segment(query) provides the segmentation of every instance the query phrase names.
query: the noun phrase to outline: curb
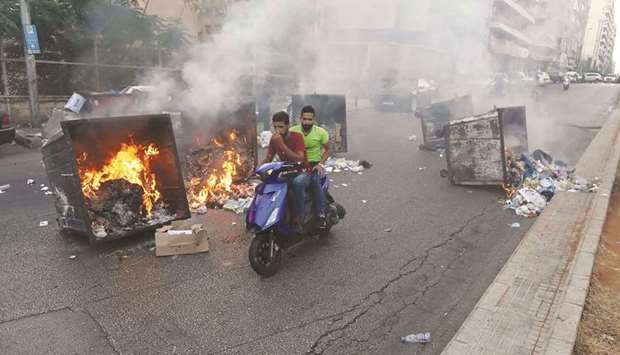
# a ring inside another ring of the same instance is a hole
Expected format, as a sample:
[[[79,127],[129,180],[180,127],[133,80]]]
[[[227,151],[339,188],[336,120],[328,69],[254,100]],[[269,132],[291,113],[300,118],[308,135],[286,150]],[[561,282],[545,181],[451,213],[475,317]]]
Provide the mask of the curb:
[[[576,341],[578,330],[587,296],[600,239],[605,223],[611,196],[620,160],[620,145],[619,128],[615,126],[616,130],[611,140],[611,148],[602,172],[602,183],[592,205],[582,237],[575,254],[575,260],[569,272],[566,292],[559,306],[559,312],[553,321],[551,338],[545,354],[572,354]],[[577,173],[588,166],[584,159],[584,164],[577,166]],[[620,111],[615,110],[609,120],[616,114],[620,115]]]
[[[560,192],[537,219],[443,351],[443,355],[483,354],[571,354],[573,350],[601,233],[604,224],[620,156],[620,110],[616,109],[610,115],[577,164],[577,175],[591,180],[602,176],[602,183],[598,192],[594,194]]]

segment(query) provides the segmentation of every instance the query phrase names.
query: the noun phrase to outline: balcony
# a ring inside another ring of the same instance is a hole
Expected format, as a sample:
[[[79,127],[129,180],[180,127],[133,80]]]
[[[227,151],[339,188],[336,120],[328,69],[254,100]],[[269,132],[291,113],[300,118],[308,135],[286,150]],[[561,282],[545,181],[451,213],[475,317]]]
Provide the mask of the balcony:
[[[528,58],[529,54],[529,50],[520,46],[514,42],[504,39],[499,39],[491,36],[490,44],[490,48],[493,53],[523,59]]]
[[[533,15],[529,11],[519,4],[514,0],[497,0],[496,5],[499,9],[508,8],[514,13],[518,15],[525,20],[528,24],[535,24],[535,19]]]
[[[526,35],[522,32],[502,22],[494,21],[489,24],[489,27],[491,30],[501,34],[501,35],[511,37],[515,39],[523,44],[527,46],[532,44],[532,40]]]

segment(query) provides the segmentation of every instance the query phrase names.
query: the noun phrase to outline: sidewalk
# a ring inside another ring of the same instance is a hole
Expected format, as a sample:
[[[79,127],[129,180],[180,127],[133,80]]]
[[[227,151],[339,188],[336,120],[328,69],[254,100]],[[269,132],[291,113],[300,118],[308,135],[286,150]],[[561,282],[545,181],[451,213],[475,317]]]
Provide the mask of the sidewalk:
[[[489,354],[571,354],[573,349],[598,243],[604,222],[610,195],[620,157],[620,142],[617,138],[620,131],[620,110],[616,109],[610,116],[577,165],[577,175],[591,180],[600,177],[601,185],[599,192],[592,194],[563,192],[556,195],[553,201],[531,228],[443,352],[446,355]]]

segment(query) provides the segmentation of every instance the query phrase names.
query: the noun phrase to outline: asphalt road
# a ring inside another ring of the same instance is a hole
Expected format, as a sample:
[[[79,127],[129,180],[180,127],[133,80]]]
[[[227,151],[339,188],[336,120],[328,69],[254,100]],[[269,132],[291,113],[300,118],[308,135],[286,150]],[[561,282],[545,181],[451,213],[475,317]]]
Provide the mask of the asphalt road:
[[[93,354],[194,353],[406,353],[437,354],[445,346],[534,221],[521,218],[502,208],[499,189],[456,187],[438,176],[446,161],[437,153],[418,150],[419,141],[407,140],[412,133],[421,138],[419,121],[410,115],[378,113],[368,107],[349,111],[349,158],[367,160],[375,164],[361,175],[350,173],[333,174],[332,195],[347,208],[347,218],[334,228],[328,241],[309,241],[288,252],[283,269],[271,279],[261,279],[250,269],[246,254],[250,238],[243,233],[241,217],[220,210],[194,218],[206,224],[210,234],[210,253],[188,256],[157,258],[151,249],[152,235],[91,246],[79,237],[59,235],[54,219],[53,196],[44,195],[38,184],[47,184],[39,153],[14,146],[0,146],[0,185],[11,184],[12,188],[0,196],[0,336],[0,353],[89,353]],[[604,120],[609,106],[615,102],[620,86],[575,84],[566,93],[556,86],[545,88],[542,101],[528,104],[528,126],[531,149],[540,147],[565,160],[575,163]],[[399,342],[400,335],[431,331],[434,340],[427,345],[406,345]],[[476,112],[488,111],[492,104],[520,104],[520,98],[477,98]],[[28,177],[36,180],[36,186],[26,186]],[[41,220],[49,220],[49,227],[38,227]],[[509,227],[514,222],[520,222],[521,228]]]

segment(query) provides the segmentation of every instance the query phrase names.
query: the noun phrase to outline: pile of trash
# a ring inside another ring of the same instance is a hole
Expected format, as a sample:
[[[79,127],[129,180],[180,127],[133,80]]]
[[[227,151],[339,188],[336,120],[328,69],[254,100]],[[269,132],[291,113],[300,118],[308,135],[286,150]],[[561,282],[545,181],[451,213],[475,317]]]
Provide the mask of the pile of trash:
[[[373,165],[367,161],[363,160],[348,160],[345,158],[335,158],[331,157],[327,159],[324,165],[325,169],[328,173],[338,173],[344,171],[348,171],[358,173],[362,172],[364,169],[368,169]]]
[[[227,200],[222,207],[223,209],[235,212],[236,214],[240,214],[244,213],[248,210],[250,206],[252,201],[252,197],[247,197],[249,198],[241,198],[236,200],[232,199]]]
[[[574,175],[575,170],[568,167],[566,163],[558,160],[554,161],[550,155],[540,150],[536,150],[531,155],[523,154],[518,157],[510,156],[507,160],[508,179],[507,184],[504,188],[507,194],[507,198],[505,202],[505,207],[515,210],[516,215],[527,217],[534,217],[540,214],[558,191],[581,192],[594,192],[598,191],[598,185]]]
[[[272,132],[270,131],[262,131],[258,136],[258,142],[261,148],[268,148],[272,136]]]

